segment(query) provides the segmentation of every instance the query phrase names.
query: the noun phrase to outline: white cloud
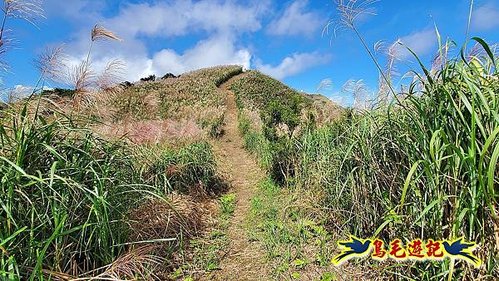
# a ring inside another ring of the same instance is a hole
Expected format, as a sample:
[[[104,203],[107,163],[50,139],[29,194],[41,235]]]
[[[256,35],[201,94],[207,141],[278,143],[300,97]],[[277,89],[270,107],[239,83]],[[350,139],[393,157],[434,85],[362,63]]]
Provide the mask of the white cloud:
[[[277,66],[273,66],[268,64],[264,64],[260,61],[257,61],[256,64],[257,69],[268,75],[281,80],[287,77],[295,75],[300,73],[312,67],[326,63],[330,60],[330,56],[320,54],[315,52],[313,53],[296,53],[291,56],[287,57]]]
[[[13,87],[14,88],[3,90],[0,94],[0,101],[7,102],[11,102],[16,101],[29,96],[35,91],[35,88],[32,86],[21,85],[17,85]],[[43,87],[43,90],[52,90],[52,88],[48,87]],[[39,92],[41,88],[36,89],[37,94]]]
[[[269,1],[251,1],[247,5],[232,1],[215,1],[207,0],[197,1],[173,0],[171,1],[123,5],[118,13],[114,17],[106,18],[102,15],[96,16],[94,20],[123,38],[124,42],[96,43],[92,51],[92,64],[97,73],[112,59],[120,59],[126,63],[124,79],[133,81],[145,76],[152,74],[162,75],[167,72],[180,73],[199,68],[222,64],[240,64],[246,67],[250,65],[251,54],[247,48],[238,46],[237,41],[238,36],[246,32],[254,32],[261,29],[260,18],[266,11]],[[75,39],[66,46],[70,60],[74,64],[84,59],[89,45],[90,30],[93,24],[81,24],[81,19],[74,19],[80,23],[81,29],[74,37]],[[184,36],[199,32],[204,38],[180,51],[169,48],[168,43],[171,37]],[[147,40],[154,40],[156,44],[164,43],[164,47],[154,52],[149,51]],[[88,10],[99,11],[95,7],[91,9],[80,1],[78,5],[71,14],[78,14],[79,11]]]
[[[32,94],[34,90],[34,88],[30,86],[19,85],[15,85],[13,89],[11,89],[7,95],[11,97],[11,99],[20,99],[28,96]]]
[[[474,11],[472,19],[472,28],[476,30],[488,30],[499,27],[499,8],[493,5],[493,3],[488,3],[479,7]]]
[[[199,41],[192,47],[180,52],[174,50],[169,48],[162,49],[148,56],[146,48],[137,38],[125,43],[111,43],[104,45],[96,45],[94,54],[92,58],[92,69],[98,73],[106,67],[107,63],[115,59],[125,62],[125,70],[123,74],[123,80],[135,81],[141,78],[152,74],[163,75],[169,72],[178,74],[197,69],[217,65],[237,64],[249,69],[252,55],[248,49],[236,46],[235,40],[230,36],[214,34],[214,35],[204,40]],[[85,52],[82,51],[75,54],[71,54],[66,61],[67,64],[75,66],[84,59]],[[111,52],[106,51],[112,47]]]
[[[272,35],[311,35],[317,31],[324,22],[324,21],[318,13],[312,12],[307,12],[306,8],[308,4],[308,0],[296,0],[286,9],[280,18],[271,22],[268,27],[267,32]]]
[[[82,15],[72,21],[81,28],[66,47],[69,52],[70,61],[76,63],[84,59],[89,45],[90,30],[95,21],[124,38],[123,42],[96,43],[92,51],[92,64],[97,73],[103,69],[111,59],[120,59],[126,63],[123,80],[134,81],[151,74],[162,75],[168,72],[178,74],[199,68],[222,64],[239,64],[249,69],[252,56],[250,49],[237,43],[241,34],[255,32],[261,30],[261,19],[268,11],[270,1],[224,1],[202,0],[198,1],[186,0],[157,1],[139,4],[123,4],[118,12],[111,17],[105,17],[101,5],[91,6],[92,1],[77,0],[78,5],[72,8],[71,15],[77,17],[83,11],[92,11],[91,15]],[[315,13],[306,11],[307,1],[299,0],[291,4],[279,19],[272,23],[268,32],[279,34],[309,34],[315,31],[322,22]],[[295,75],[312,67],[327,62],[330,57],[316,53],[296,53],[286,58],[278,65],[270,65],[256,60],[256,68],[279,79]],[[167,46],[172,38],[186,36],[195,34],[201,39],[181,50]],[[163,44],[162,48],[150,51],[148,43],[154,40],[156,46]],[[86,20],[91,17],[91,21]]]
[[[237,49],[231,39],[226,37],[214,36],[214,37],[201,41],[193,48],[186,51],[182,54],[178,54],[173,50],[169,49],[165,49],[155,54],[152,60],[152,70],[156,73],[163,74],[167,72],[172,72],[177,74],[196,69],[219,64],[235,64],[242,65],[248,69],[250,65],[251,55],[249,51],[245,49]]]
[[[176,1],[137,4],[130,4],[123,7],[118,15],[104,22],[110,28],[128,36],[144,35],[149,36],[179,36],[198,31],[217,32],[226,32],[235,31],[239,32],[256,31],[261,28],[259,18],[261,15],[260,5],[250,6],[243,6],[230,1],[221,2],[217,1],[197,1],[197,2],[181,0]]]
[[[407,59],[412,57],[412,54],[406,49],[409,48],[419,56],[425,55],[429,53],[433,50],[437,43],[437,38],[434,30],[430,29],[426,29],[428,30],[419,31],[403,37],[398,40],[403,44],[395,46],[395,55],[398,59],[402,60]]]

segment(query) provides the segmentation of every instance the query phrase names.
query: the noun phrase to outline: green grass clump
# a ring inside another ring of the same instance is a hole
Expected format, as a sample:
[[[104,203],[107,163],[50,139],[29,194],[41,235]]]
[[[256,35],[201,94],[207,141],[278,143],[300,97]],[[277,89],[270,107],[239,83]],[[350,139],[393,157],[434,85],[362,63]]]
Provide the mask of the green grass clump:
[[[147,164],[143,172],[143,176],[147,181],[148,184],[155,186],[162,186],[165,188],[164,193],[167,194],[173,191],[189,192],[189,189],[194,187],[210,194],[218,193],[223,186],[221,180],[217,175],[215,158],[211,146],[208,142],[202,141],[190,144],[178,149],[163,149],[152,158],[152,162]]]
[[[234,194],[227,194],[220,197],[220,203],[222,215],[226,216],[230,216],[234,213],[236,205],[236,195]]]
[[[494,230],[498,226],[497,213],[499,173],[497,161],[499,153],[499,81],[494,56],[485,56],[451,60],[440,70],[433,74],[423,68],[425,75],[411,86],[406,99],[397,106],[348,116],[324,128],[309,132],[298,141],[296,147],[298,151],[296,183],[303,188],[326,189],[328,196],[324,203],[326,207],[333,211],[336,224],[345,227],[346,232],[365,237],[379,236],[388,241],[394,237],[433,239],[451,239],[463,236],[480,244],[480,249],[477,253],[484,263],[479,271],[463,263],[457,263],[453,277],[497,276],[499,269]],[[399,270],[406,276],[418,276],[426,279],[449,270],[449,262],[439,263],[416,263]],[[477,38],[487,52],[489,47]]]
[[[272,155],[270,147],[270,142],[264,137],[263,133],[252,127],[251,121],[247,117],[244,113],[240,111],[238,119],[238,128],[240,133],[243,137],[245,149],[257,155],[261,166],[268,170],[272,163]]]
[[[386,241],[396,238],[413,239],[454,239],[462,236],[481,245],[475,253],[484,263],[479,269],[460,261],[405,263],[387,270],[385,274],[428,280],[435,276],[449,276],[453,278],[488,278],[499,275],[499,266],[495,232],[499,227],[498,201],[499,169],[499,78],[496,66],[496,59],[487,44],[480,39],[474,38],[484,50],[480,55],[462,55],[454,59],[448,59],[440,69],[429,71],[421,64],[423,73],[394,104],[363,112],[350,110],[334,121],[322,127],[306,123],[308,119],[301,119],[297,126],[307,128],[299,133],[283,136],[272,130],[282,127],[283,121],[276,127],[265,120],[265,111],[274,99],[268,88],[279,88],[278,83],[255,73],[233,85],[240,107],[253,106],[259,108],[263,123],[262,131],[254,130],[245,115],[240,116],[240,126],[247,148],[260,156],[269,154],[268,167],[279,167],[285,181],[278,183],[304,191],[315,190],[317,202],[331,215],[325,225],[344,231],[343,235],[354,234],[360,237],[379,237]],[[283,110],[267,110],[272,121],[284,117]],[[282,106],[291,112],[296,112],[290,104]],[[295,118],[286,118],[292,122]]]
[[[129,212],[152,197],[169,200],[164,196],[174,190],[190,192],[189,187],[212,188],[218,181],[214,159],[210,145],[206,142],[196,143],[174,150],[167,150],[159,157],[150,149],[143,148],[141,153],[121,142],[110,142],[99,138],[91,131],[78,126],[79,121],[57,112],[45,118],[36,113],[30,113],[26,104],[19,112],[12,111],[4,112],[0,126],[0,279],[17,280],[21,279],[40,280],[50,279],[50,275],[64,273],[74,276],[96,276],[130,248],[126,246],[131,231],[128,216]],[[142,275],[146,272],[135,272]]]
[[[225,114],[222,113],[221,115],[217,117],[212,120],[204,120],[203,124],[202,125],[203,128],[208,128],[208,132],[211,138],[219,138],[224,135],[224,130],[223,128],[225,124]]]

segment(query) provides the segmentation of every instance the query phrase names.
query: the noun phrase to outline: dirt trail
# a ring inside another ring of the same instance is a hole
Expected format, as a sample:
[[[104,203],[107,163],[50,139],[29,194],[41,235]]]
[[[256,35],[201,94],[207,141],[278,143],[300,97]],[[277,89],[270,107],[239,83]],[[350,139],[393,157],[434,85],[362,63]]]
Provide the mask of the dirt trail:
[[[227,233],[230,240],[229,248],[220,265],[222,269],[207,276],[209,280],[269,280],[267,273],[264,253],[258,241],[250,241],[246,227],[246,219],[250,208],[251,200],[256,192],[257,186],[260,181],[264,177],[264,173],[259,167],[256,162],[243,148],[243,141],[238,131],[237,111],[234,93],[227,88],[234,79],[240,79],[243,74],[233,78],[219,88],[227,95],[227,110],[225,119],[226,123],[224,136],[219,141],[214,143],[214,149],[220,170],[229,176],[231,187],[230,192],[236,194],[236,208]]]

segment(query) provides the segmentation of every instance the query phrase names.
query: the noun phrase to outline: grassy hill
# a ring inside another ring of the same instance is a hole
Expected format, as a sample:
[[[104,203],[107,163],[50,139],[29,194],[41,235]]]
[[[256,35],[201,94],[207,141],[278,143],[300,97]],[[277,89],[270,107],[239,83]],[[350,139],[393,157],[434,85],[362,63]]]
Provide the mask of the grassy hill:
[[[232,77],[243,72],[240,66],[222,66],[190,72],[177,77],[123,84],[106,91],[82,93],[77,101],[75,91],[56,89],[10,105],[2,111],[0,122],[0,170],[2,175],[0,197],[3,207],[0,213],[1,233],[0,271],[2,276],[15,279],[19,276],[39,279],[65,276],[85,276],[89,272],[101,278],[130,277],[138,274],[136,269],[124,274],[112,268],[124,256],[138,253],[144,257],[144,266],[166,269],[163,258],[168,262],[183,243],[183,238],[196,236],[204,227],[203,214],[209,197],[216,198],[226,185],[218,173],[210,142],[223,134],[226,97],[218,87]],[[149,241],[152,246],[134,248],[127,245]],[[161,263],[152,258],[158,251],[163,253]],[[158,246],[153,241],[168,240]],[[297,92],[287,89],[292,95]]]
[[[498,275],[497,237],[498,133],[498,82],[494,56],[485,55],[465,61],[461,58],[449,61],[446,66],[419,79],[402,100],[367,111],[354,111],[341,108],[322,96],[301,93],[257,71],[244,72],[240,66],[222,66],[198,70],[181,75],[121,84],[103,91],[77,92],[69,90],[48,91],[0,109],[0,277],[8,279],[67,280],[73,277],[111,279],[177,279],[207,276],[218,269],[228,250],[231,217],[239,203],[236,194],[227,193],[231,183],[248,182],[244,171],[237,171],[235,179],[221,172],[219,165],[243,167],[251,161],[230,138],[222,138],[228,122],[237,123],[245,147],[258,161],[267,178],[259,183],[258,192],[250,199],[247,230],[249,237],[265,250],[265,257],[272,279],[294,279],[332,280],[345,276],[375,279],[393,275],[428,280],[435,276],[449,275],[458,278],[487,278]],[[461,261],[426,262],[362,261],[342,271],[332,266],[331,259],[340,251],[335,243],[350,234],[365,238],[376,237],[389,241],[396,238],[415,239],[451,239],[463,236],[480,244],[477,255],[483,262],[479,268]],[[223,150],[229,146],[239,154],[229,159]],[[236,102],[228,103],[234,93]]]
[[[81,101],[75,103],[73,91],[54,90],[18,102],[2,110],[0,122],[0,199],[3,208],[0,212],[0,275],[14,280],[20,276],[41,279],[66,275],[83,276],[89,273],[100,278],[131,277],[137,274],[137,270],[131,270],[131,275],[113,271],[113,262],[119,262],[119,257],[140,253],[149,267],[165,266],[151,258],[152,252],[159,251],[154,243],[147,249],[128,247],[129,243],[146,240],[165,239],[170,242],[160,244],[167,259],[172,249],[177,249],[184,238],[196,234],[201,228],[200,213],[193,214],[192,209],[203,209],[203,199],[218,193],[225,185],[217,172],[209,137],[220,134],[225,106],[224,99],[216,87],[242,70],[239,66],[204,69],[177,77],[119,87],[107,92],[84,93]],[[149,205],[155,213],[146,212]]]

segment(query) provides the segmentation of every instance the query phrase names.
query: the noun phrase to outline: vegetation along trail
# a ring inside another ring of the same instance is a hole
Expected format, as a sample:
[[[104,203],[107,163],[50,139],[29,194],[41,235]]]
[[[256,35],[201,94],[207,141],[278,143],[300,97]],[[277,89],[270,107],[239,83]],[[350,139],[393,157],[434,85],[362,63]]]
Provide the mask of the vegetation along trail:
[[[214,143],[214,151],[217,157],[218,164],[222,173],[227,174],[232,188],[230,192],[235,193],[236,199],[236,204],[232,220],[227,231],[230,243],[229,247],[220,264],[220,270],[207,277],[208,279],[223,280],[234,280],[235,276],[239,280],[266,280],[267,272],[265,269],[265,261],[264,254],[261,247],[257,241],[250,241],[246,227],[246,220],[250,207],[250,202],[256,191],[258,184],[264,177],[264,173],[259,167],[255,160],[244,150],[243,141],[238,131],[237,111],[234,93],[227,88],[234,79],[239,79],[243,74],[232,79],[220,86],[220,90],[227,94],[227,109],[225,119],[225,132],[222,138],[218,141]]]

